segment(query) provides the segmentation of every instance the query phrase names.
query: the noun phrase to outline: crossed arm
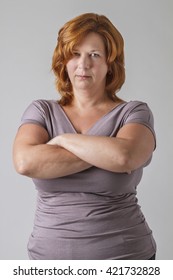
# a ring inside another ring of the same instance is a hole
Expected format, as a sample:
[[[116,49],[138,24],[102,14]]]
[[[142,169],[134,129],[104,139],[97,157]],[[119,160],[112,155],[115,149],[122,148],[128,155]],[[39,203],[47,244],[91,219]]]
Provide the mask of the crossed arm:
[[[26,124],[21,126],[14,142],[13,155],[15,168],[20,174],[35,178],[39,178],[46,179],[60,177],[80,172],[93,166],[114,172],[129,173],[144,164],[150,157],[153,151],[155,143],[154,137],[151,131],[143,125],[137,124],[128,124],[121,128],[116,136],[117,137],[93,136],[78,134],[66,134],[60,135],[50,140],[47,132],[43,127],[33,124]]]
[[[47,143],[49,140],[49,136],[46,130],[42,127],[38,125],[32,124],[23,124],[19,129],[14,142],[13,149],[13,159],[16,170],[19,174],[34,178],[48,179],[60,177],[68,175],[88,169],[91,165],[87,163],[80,159],[69,151],[62,148],[57,145],[48,145]]]

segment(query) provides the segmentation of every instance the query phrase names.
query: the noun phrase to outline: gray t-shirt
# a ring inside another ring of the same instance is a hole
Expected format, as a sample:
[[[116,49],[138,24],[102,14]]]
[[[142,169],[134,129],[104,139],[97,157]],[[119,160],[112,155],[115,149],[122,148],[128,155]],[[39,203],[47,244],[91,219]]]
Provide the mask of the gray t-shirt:
[[[149,259],[156,251],[156,245],[152,235],[152,231],[147,224],[144,216],[140,209],[136,195],[136,189],[141,179],[144,167],[150,163],[151,159],[142,166],[130,174],[110,172],[93,166],[87,170],[71,175],[53,179],[32,179],[38,192],[37,206],[35,216],[34,227],[28,243],[28,252],[30,259],[44,259],[67,260],[86,259],[90,260],[113,259]],[[147,104],[139,101],[132,101],[122,103],[101,118],[88,130],[86,134],[91,135],[114,137],[122,126],[128,123],[139,123],[148,127],[152,132],[155,138],[153,123],[153,115]],[[62,108],[57,101],[51,100],[36,100],[31,103],[24,113],[22,119],[21,124],[32,123],[37,124],[45,128],[51,138],[64,133],[77,133],[75,129]]]

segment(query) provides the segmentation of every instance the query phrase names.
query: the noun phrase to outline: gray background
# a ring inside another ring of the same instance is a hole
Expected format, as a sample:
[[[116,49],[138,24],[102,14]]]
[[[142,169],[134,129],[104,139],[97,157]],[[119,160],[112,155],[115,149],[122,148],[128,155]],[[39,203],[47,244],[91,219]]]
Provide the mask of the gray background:
[[[35,208],[36,192],[31,179],[19,175],[15,172],[12,161],[12,145],[23,111],[33,99],[43,98],[48,99],[56,99],[57,95],[54,85],[54,77],[50,70],[52,54],[56,44],[57,31],[68,20],[77,15],[87,12],[95,12],[107,15],[121,32],[125,40],[126,72],[126,82],[119,94],[124,100],[139,100],[146,101],[153,111],[155,118],[155,127],[157,135],[157,147],[151,165],[145,169],[143,179],[138,188],[139,202],[154,234],[158,246],[157,259],[173,259],[173,225],[172,221],[173,205],[172,169],[173,149],[173,116],[172,112],[173,90],[172,75],[173,71],[173,46],[172,21],[173,1],[165,0],[161,1],[157,0],[109,0],[105,1],[93,0],[82,1],[78,0],[65,0],[61,1],[55,0],[0,0],[0,92],[1,96],[0,109],[0,145],[1,163],[0,174],[1,178],[0,193],[0,259],[27,259],[26,245],[32,228]]]

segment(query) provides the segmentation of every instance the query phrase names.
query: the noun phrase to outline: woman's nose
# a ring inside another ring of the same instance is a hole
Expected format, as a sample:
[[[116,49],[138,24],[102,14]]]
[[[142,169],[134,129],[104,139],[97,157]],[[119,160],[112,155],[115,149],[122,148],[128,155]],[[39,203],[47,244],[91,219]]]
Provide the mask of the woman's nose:
[[[90,66],[90,60],[88,56],[86,55],[81,55],[79,59],[78,64],[79,69],[88,69]]]

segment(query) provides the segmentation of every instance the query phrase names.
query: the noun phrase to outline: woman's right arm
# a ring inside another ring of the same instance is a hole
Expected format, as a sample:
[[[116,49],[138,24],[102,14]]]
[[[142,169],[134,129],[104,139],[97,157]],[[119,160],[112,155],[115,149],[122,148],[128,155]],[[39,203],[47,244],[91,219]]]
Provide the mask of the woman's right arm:
[[[23,124],[19,129],[16,136],[14,143],[13,150],[13,155],[14,165],[16,170],[19,174],[34,178],[46,179],[50,179],[64,176],[76,173],[82,171],[91,167],[91,165],[80,159],[76,156],[70,152],[56,145],[50,145],[46,143],[50,140],[47,131],[42,127],[38,125],[34,124]]]

